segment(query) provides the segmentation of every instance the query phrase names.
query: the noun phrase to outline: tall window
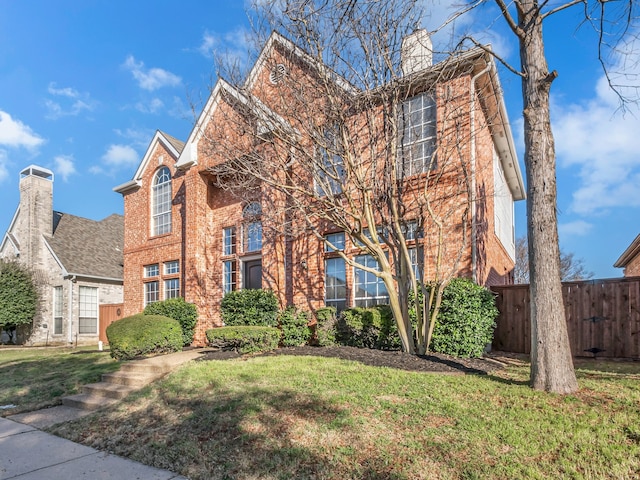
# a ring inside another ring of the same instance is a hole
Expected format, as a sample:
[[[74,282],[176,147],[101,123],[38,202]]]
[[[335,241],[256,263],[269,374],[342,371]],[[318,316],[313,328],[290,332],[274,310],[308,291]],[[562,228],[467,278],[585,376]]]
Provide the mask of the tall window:
[[[171,199],[172,195],[171,184],[171,177],[169,168],[163,167],[156,172],[153,180],[152,189],[152,235],[160,235],[171,232]]]
[[[180,270],[179,267],[179,263],[178,259],[173,261],[169,261],[164,263],[164,274],[167,275],[178,274]]]
[[[385,285],[381,278],[370,272],[358,268],[354,268],[354,278],[355,296],[354,294],[355,305],[359,307],[368,307],[380,304],[384,304],[388,302],[388,293]],[[359,264],[379,271],[378,262],[370,255],[360,255],[355,257],[355,261]]]
[[[339,311],[346,309],[346,271],[345,260],[342,258],[329,258],[325,260],[325,305],[334,307]]]
[[[144,304],[145,306],[151,303],[159,301],[159,281],[152,281],[144,283]]]
[[[79,334],[97,334],[98,314],[98,288],[93,287],[79,286]]]
[[[326,241],[325,246],[325,251],[330,252],[335,250],[329,244],[333,245],[338,250],[342,251],[345,247],[345,232],[339,232],[337,233],[327,234],[325,237]]]
[[[234,255],[236,252],[235,227],[228,227],[223,229],[223,255],[227,256],[230,255]]]
[[[346,176],[346,172],[344,168],[344,161],[341,152],[339,137],[339,129],[336,125],[336,127],[325,130],[324,141],[325,145],[321,149],[321,156],[318,162],[315,181],[316,194],[320,196],[333,195],[341,193]]]
[[[236,271],[236,261],[231,260],[223,262],[223,289],[224,295],[232,291],[236,290],[236,281],[237,276]]]
[[[260,219],[261,211],[261,205],[257,202],[253,202],[246,206],[243,211],[243,217],[245,220],[243,235],[244,240],[243,245],[243,252],[252,252],[261,250],[262,246],[262,224]]]
[[[63,333],[63,287],[61,286],[54,287],[53,298],[54,303],[53,307],[54,317],[54,334],[58,335]]]
[[[176,298],[180,297],[180,282],[178,278],[170,279],[164,281],[164,299]]]
[[[426,92],[406,100],[402,105],[400,123],[401,139],[400,139],[399,172],[401,176],[406,177],[426,172],[436,167],[435,156],[437,127],[436,122],[436,99],[433,93]]]

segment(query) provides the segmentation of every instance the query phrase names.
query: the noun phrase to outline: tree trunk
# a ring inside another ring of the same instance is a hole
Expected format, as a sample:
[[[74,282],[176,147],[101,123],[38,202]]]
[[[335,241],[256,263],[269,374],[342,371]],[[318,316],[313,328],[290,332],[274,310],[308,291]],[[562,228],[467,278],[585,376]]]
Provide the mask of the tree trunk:
[[[525,154],[528,200],[527,204],[530,280],[531,316],[531,386],[535,389],[564,394],[576,391],[578,387],[573,365],[566,324],[561,282],[557,226],[555,150],[550,121],[549,94],[551,84],[557,72],[549,73],[545,57],[542,30],[542,21],[537,0],[520,0],[519,5],[520,48],[523,76],[522,85],[523,89]]]

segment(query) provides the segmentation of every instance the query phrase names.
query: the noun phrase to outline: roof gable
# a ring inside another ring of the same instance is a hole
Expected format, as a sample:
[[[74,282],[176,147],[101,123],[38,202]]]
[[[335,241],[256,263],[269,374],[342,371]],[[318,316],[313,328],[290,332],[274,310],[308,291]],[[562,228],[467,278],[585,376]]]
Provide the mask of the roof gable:
[[[614,264],[613,266],[616,268],[624,268],[635,258],[640,254],[640,233],[631,243]]]

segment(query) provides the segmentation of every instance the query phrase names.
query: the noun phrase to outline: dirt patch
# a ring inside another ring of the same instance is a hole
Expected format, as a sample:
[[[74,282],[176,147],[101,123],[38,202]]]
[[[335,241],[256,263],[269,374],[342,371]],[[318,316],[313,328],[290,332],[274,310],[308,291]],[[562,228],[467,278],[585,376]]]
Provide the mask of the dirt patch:
[[[424,356],[412,355],[397,351],[385,351],[342,346],[320,347],[303,346],[303,347],[280,348],[272,352],[261,354],[261,356],[290,355],[315,356],[337,358],[359,362],[371,366],[394,368],[403,370],[421,372],[433,372],[449,374],[462,374],[466,373],[481,374],[486,374],[491,371],[502,368],[501,364],[488,358],[474,359],[461,359],[442,354],[432,354]],[[217,350],[204,353],[199,361],[225,360],[243,357],[234,351]]]

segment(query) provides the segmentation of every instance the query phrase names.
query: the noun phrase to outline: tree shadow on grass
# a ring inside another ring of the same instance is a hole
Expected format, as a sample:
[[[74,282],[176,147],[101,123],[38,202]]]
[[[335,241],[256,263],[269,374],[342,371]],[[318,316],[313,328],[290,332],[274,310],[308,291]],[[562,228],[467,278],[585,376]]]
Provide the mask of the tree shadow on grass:
[[[155,467],[171,470],[195,480],[202,479],[274,478],[289,479],[346,479],[351,478],[386,479],[405,478],[383,454],[358,448],[359,437],[354,430],[354,421],[348,409],[335,405],[314,394],[302,394],[298,391],[284,390],[278,392],[259,386],[260,382],[244,383],[240,389],[225,386],[217,382],[191,390],[175,378],[171,378],[159,388],[146,390],[130,397],[119,406],[77,421],[52,427],[52,432],[83,444],[130,458]]]

